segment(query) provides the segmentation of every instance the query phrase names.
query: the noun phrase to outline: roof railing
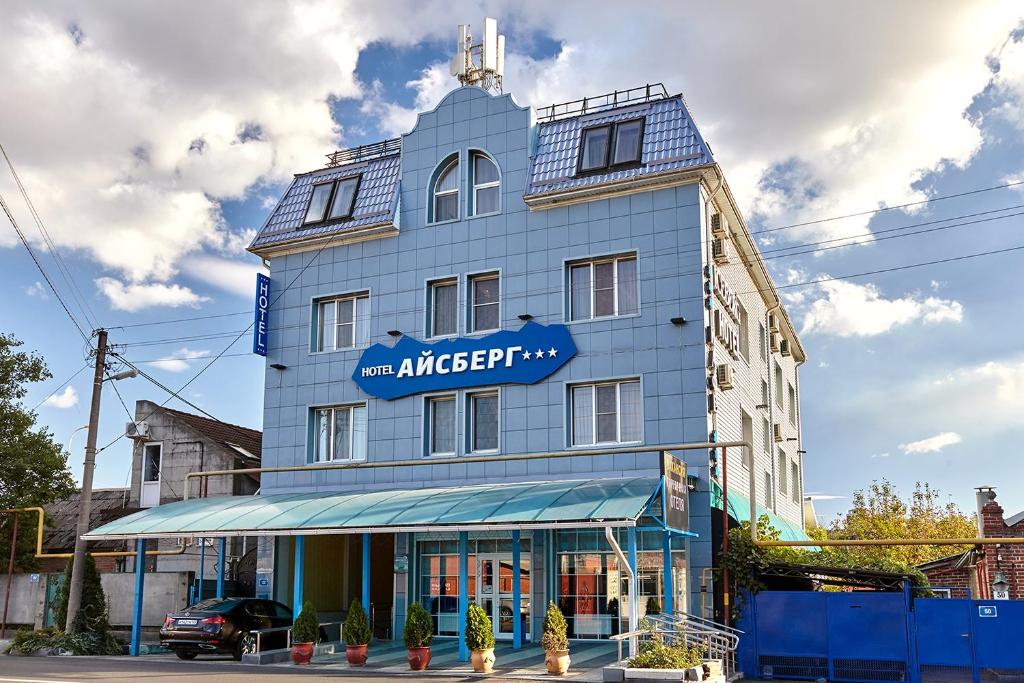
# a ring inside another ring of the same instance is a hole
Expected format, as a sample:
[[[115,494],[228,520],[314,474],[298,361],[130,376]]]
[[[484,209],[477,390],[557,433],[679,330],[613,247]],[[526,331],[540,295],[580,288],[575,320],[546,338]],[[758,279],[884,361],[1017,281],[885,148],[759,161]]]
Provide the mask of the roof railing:
[[[538,109],[538,122],[544,123],[564,118],[586,114],[628,105],[643,103],[670,98],[669,93],[663,83],[654,83],[623,90],[617,90],[613,92],[562,103],[554,104]]]
[[[346,149],[339,150],[326,155],[328,162],[327,167],[336,167],[348,163],[386,156],[399,153],[401,149],[401,138],[392,138],[377,142]]]

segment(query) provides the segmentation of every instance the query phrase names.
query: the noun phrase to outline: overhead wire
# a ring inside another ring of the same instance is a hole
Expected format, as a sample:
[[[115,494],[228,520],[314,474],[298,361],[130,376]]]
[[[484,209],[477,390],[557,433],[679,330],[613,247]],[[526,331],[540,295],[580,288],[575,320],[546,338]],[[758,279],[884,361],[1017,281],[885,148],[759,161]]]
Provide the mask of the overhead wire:
[[[55,395],[76,378],[87,368],[91,365],[87,363],[82,366],[73,374],[56,388],[32,407],[31,411],[35,411],[37,409],[48,400]]]
[[[0,142],[0,153],[3,157],[25,203],[36,225],[37,229],[59,272],[84,318],[93,329],[100,328],[98,320],[88,303],[87,299],[79,287],[57,247],[26,189],[10,158],[4,145]]]
[[[892,227],[867,233],[858,233],[817,241],[759,250],[765,260],[823,252],[849,246],[865,246],[877,241],[914,236],[931,232],[992,222],[1022,215],[1024,211],[995,217],[993,214],[1024,208],[1024,204],[1016,204],[1000,208]],[[218,338],[226,338],[237,332],[243,332],[248,330],[233,330],[219,333],[141,340],[137,342],[126,342],[130,346],[158,345],[162,343],[201,341]],[[117,326],[123,328],[138,327],[187,322],[252,314],[251,310],[204,316],[186,317],[169,320]],[[670,269],[656,272],[644,271],[649,280],[653,274],[655,279],[675,277],[696,274],[697,270],[686,271]],[[914,228],[951,222],[967,218],[974,218],[987,215],[988,218],[957,223],[932,230],[923,230],[901,233]],[[556,293],[560,288],[544,288],[523,291],[519,296],[527,296]],[[700,253],[701,247],[676,250],[677,255]],[[419,308],[395,310],[396,314],[414,312]],[[796,251],[805,247],[821,247]],[[877,235],[891,235],[888,237],[874,237]]]
[[[48,274],[29,243],[2,194],[0,194],[0,205],[23,245],[28,252],[34,263],[62,308],[87,344],[91,341],[91,335],[87,334],[80,323],[72,313],[67,304],[53,283]]]

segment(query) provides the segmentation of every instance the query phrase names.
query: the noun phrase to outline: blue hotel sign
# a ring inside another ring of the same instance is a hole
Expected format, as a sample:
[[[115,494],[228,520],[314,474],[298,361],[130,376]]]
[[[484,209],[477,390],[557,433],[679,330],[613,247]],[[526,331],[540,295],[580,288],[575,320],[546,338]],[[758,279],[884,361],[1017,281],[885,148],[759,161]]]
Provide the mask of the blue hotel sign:
[[[371,346],[362,354],[353,374],[354,381],[368,394],[387,400],[433,391],[505,384],[533,384],[553,374],[576,354],[577,350],[566,326],[559,324],[546,326],[531,321],[516,331],[500,331],[486,336],[451,339],[429,344],[404,336],[392,347],[378,343]]]
[[[267,344],[268,328],[267,323],[269,303],[269,294],[270,278],[262,273],[257,273],[256,284],[256,295],[253,332],[253,353],[263,356],[267,356]]]

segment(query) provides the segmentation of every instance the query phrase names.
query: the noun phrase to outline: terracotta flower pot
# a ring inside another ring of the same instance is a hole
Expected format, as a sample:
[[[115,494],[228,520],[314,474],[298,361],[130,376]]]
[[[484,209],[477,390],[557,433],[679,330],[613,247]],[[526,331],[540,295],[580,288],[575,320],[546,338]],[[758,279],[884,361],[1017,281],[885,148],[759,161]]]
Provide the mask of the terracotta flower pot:
[[[414,648],[408,648],[408,660],[411,671],[422,671],[427,669],[431,658],[431,651],[429,646]]]
[[[490,648],[482,650],[476,650],[472,651],[470,659],[474,672],[479,673],[486,673],[488,674],[493,672],[493,666],[495,662],[494,649]]]
[[[364,666],[368,658],[368,644],[362,644],[364,645],[346,646],[346,659],[350,666]]]
[[[310,642],[308,643],[293,643],[291,647],[291,658],[294,664],[299,665],[307,665],[310,663],[312,655],[313,655],[314,643]]]
[[[562,675],[566,673],[570,664],[569,650],[546,650],[545,664],[549,674]]]

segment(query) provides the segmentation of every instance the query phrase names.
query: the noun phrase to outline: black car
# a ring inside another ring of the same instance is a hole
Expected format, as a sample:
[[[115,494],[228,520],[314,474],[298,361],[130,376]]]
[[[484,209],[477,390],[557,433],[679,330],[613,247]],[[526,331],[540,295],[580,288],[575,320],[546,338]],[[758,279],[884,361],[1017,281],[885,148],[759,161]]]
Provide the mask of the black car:
[[[243,654],[256,652],[256,637],[253,630],[291,626],[293,622],[292,609],[275,601],[247,598],[214,598],[201,601],[181,611],[168,614],[160,631],[161,645],[170,649],[181,659],[191,660],[201,653],[231,654],[236,660],[240,660]],[[286,647],[287,638],[286,631],[263,634],[261,645],[262,650]]]

